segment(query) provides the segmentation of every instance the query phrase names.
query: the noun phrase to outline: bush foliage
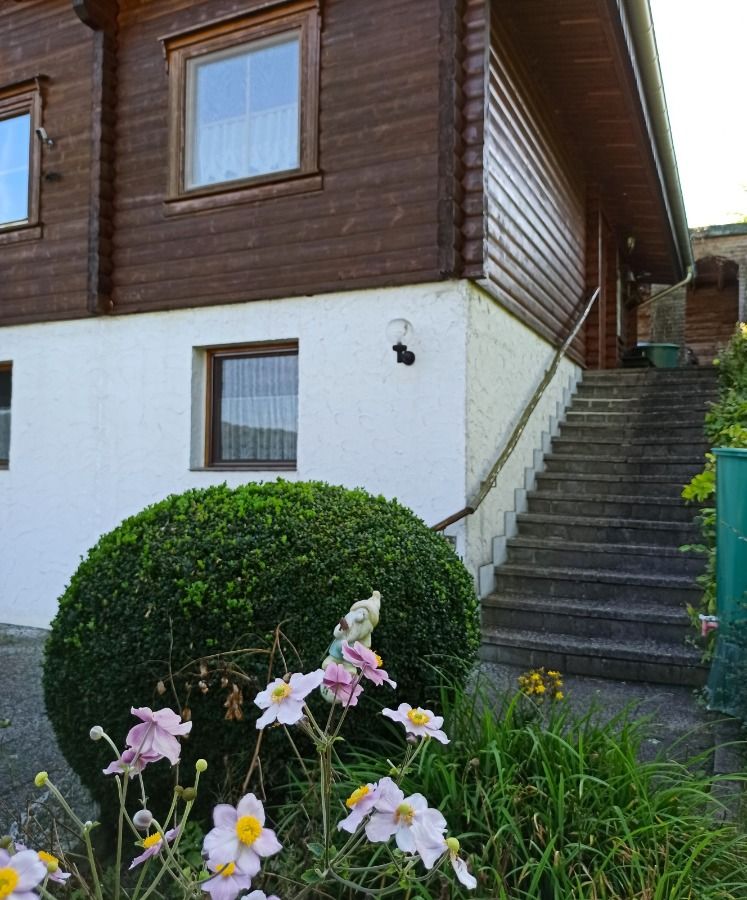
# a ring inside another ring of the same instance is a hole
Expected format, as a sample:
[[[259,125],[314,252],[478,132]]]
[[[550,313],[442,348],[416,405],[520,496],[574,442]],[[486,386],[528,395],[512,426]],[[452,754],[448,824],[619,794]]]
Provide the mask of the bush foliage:
[[[714,364],[718,365],[719,398],[706,415],[705,433],[711,447],[747,448],[747,325],[739,323],[729,343]],[[693,477],[682,492],[683,498],[701,506],[698,519],[703,537],[702,544],[685,546],[686,550],[694,549],[703,552],[707,559],[706,571],[698,580],[704,591],[700,608],[692,611],[695,618],[700,612],[712,615],[716,613],[715,555],[716,543],[715,517],[716,457],[708,452],[704,469]]]
[[[81,725],[101,724],[110,734],[124,734],[130,725],[130,705],[187,707],[196,726],[182,756],[189,768],[199,756],[208,760],[206,801],[239,790],[256,738],[254,694],[268,682],[268,656],[273,655],[275,675],[284,673],[283,659],[293,672],[318,668],[330,643],[332,628],[355,600],[368,597],[375,588],[382,593],[382,616],[374,636],[376,649],[400,684],[398,698],[414,704],[427,703],[434,662],[456,681],[463,681],[472,667],[479,643],[477,604],[472,579],[447,543],[398,502],[326,484],[277,482],[230,489],[223,485],[172,496],[132,517],[101,539],[78,568],[62,598],[46,649],[44,679],[46,705],[63,753],[86,785],[94,792],[102,786],[94,772],[110,761],[101,744],[81,740]],[[264,777],[284,766],[268,751]],[[279,623],[285,638],[271,655]],[[363,731],[367,717],[355,717]]]

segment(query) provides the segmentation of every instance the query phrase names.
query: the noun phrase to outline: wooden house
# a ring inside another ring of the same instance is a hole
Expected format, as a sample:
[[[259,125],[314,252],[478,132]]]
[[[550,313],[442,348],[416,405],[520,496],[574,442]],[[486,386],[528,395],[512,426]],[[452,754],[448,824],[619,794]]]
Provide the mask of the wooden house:
[[[676,283],[692,262],[647,0],[6,0],[0,6],[0,551],[0,621],[44,625],[81,554],[120,519],[167,494],[193,486],[279,477],[326,480],[396,496],[432,523],[461,508],[486,473],[554,353],[598,286],[598,301],[537,409],[509,465],[479,516],[448,529],[473,570],[488,561],[496,521],[513,508],[515,489],[584,368],[616,367],[626,344],[635,343],[634,291],[640,282]]]

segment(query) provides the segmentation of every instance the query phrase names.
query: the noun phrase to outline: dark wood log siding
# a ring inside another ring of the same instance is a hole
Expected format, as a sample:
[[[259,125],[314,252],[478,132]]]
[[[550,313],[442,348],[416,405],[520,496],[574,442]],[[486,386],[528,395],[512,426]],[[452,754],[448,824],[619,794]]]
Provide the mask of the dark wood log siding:
[[[70,0],[27,0],[22,3],[0,3],[0,34],[2,38],[2,55],[0,59],[0,85],[14,83],[40,74],[48,76],[42,83],[43,125],[56,145],[42,148],[42,177],[40,183],[40,219],[43,229],[41,239],[0,245],[0,324],[85,316],[88,261],[88,217],[89,211],[92,36],[74,13]]]
[[[484,274],[484,218],[485,212],[483,182],[484,177],[483,164],[485,121],[485,76],[488,8],[487,0],[464,0],[462,14],[463,25],[462,32],[463,59],[462,64],[462,105],[461,128],[462,170],[462,199],[461,222],[463,275],[473,278],[481,278]]]
[[[503,29],[495,3],[491,7],[488,97],[485,148],[486,255],[485,268],[489,289],[511,311],[540,334],[555,342],[566,336],[587,289],[585,278],[585,211],[584,182],[573,164],[559,128],[553,128],[553,113],[534,90],[530,76],[521,64],[521,56]],[[583,356],[583,334],[575,347],[577,357]]]
[[[325,182],[322,191],[272,199],[196,215],[164,217],[163,203],[168,182],[167,75],[159,37],[255,5],[224,0],[196,3],[183,0],[121,0],[118,39],[117,168],[115,210],[114,291],[115,312],[130,312],[416,282],[440,278],[438,232],[439,142],[439,2],[429,0],[325,0],[322,6],[320,113],[320,163]]]

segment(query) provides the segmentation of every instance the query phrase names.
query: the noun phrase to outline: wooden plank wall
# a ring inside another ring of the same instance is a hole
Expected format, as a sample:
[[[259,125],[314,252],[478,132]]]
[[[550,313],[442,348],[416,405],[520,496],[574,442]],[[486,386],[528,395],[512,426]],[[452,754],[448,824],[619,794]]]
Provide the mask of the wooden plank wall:
[[[472,278],[482,278],[484,274],[484,216],[485,212],[483,182],[484,176],[483,164],[485,112],[485,63],[488,9],[487,0],[464,0],[462,37],[463,59],[461,136],[462,140],[462,218],[461,223],[462,241],[463,275]]]
[[[585,265],[585,204],[584,181],[573,162],[559,129],[553,127],[554,115],[536,89],[519,52],[503,28],[498,3],[491,3],[488,112],[486,127],[486,165],[485,188],[487,243],[485,271],[491,289],[502,303],[534,330],[555,343],[566,337],[586,292]],[[584,356],[584,337],[582,333],[574,349],[578,359]]]
[[[40,211],[44,235],[40,239],[0,244],[0,325],[86,315],[86,287],[88,263],[88,218],[90,177],[91,33],[80,21],[73,11],[71,0],[27,0],[22,3],[0,3],[0,31],[2,46],[0,61],[0,85],[8,85],[41,74],[49,76],[43,83],[43,123],[48,135],[55,140],[54,148],[42,148],[42,176],[40,190]]]
[[[440,277],[438,231],[439,145],[439,3],[428,0],[325,0],[323,7],[320,106],[320,162],[324,175],[324,190],[198,214],[164,217],[163,203],[167,182],[167,77],[159,37],[236,10],[250,10],[254,4],[235,0],[122,0],[119,24],[114,274],[114,312],[131,312],[425,281]]]

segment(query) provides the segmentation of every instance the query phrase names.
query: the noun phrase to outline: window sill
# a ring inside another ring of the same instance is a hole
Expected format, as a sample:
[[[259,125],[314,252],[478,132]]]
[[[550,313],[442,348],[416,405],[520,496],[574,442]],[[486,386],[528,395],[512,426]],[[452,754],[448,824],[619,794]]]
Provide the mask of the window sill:
[[[297,462],[287,463],[237,463],[218,464],[198,467],[194,466],[190,467],[190,471],[197,472],[219,472],[242,471],[256,471],[260,472],[281,471],[297,471]]]
[[[38,224],[31,225],[25,224],[23,225],[10,226],[4,227],[0,226],[0,244],[9,244],[40,239],[42,236],[42,226]]]
[[[272,182],[265,182],[238,188],[228,186],[224,189],[175,197],[166,199],[163,204],[164,215],[171,216],[190,214],[228,207],[259,202],[269,199],[319,191],[323,188],[323,179],[321,173],[309,174]]]

